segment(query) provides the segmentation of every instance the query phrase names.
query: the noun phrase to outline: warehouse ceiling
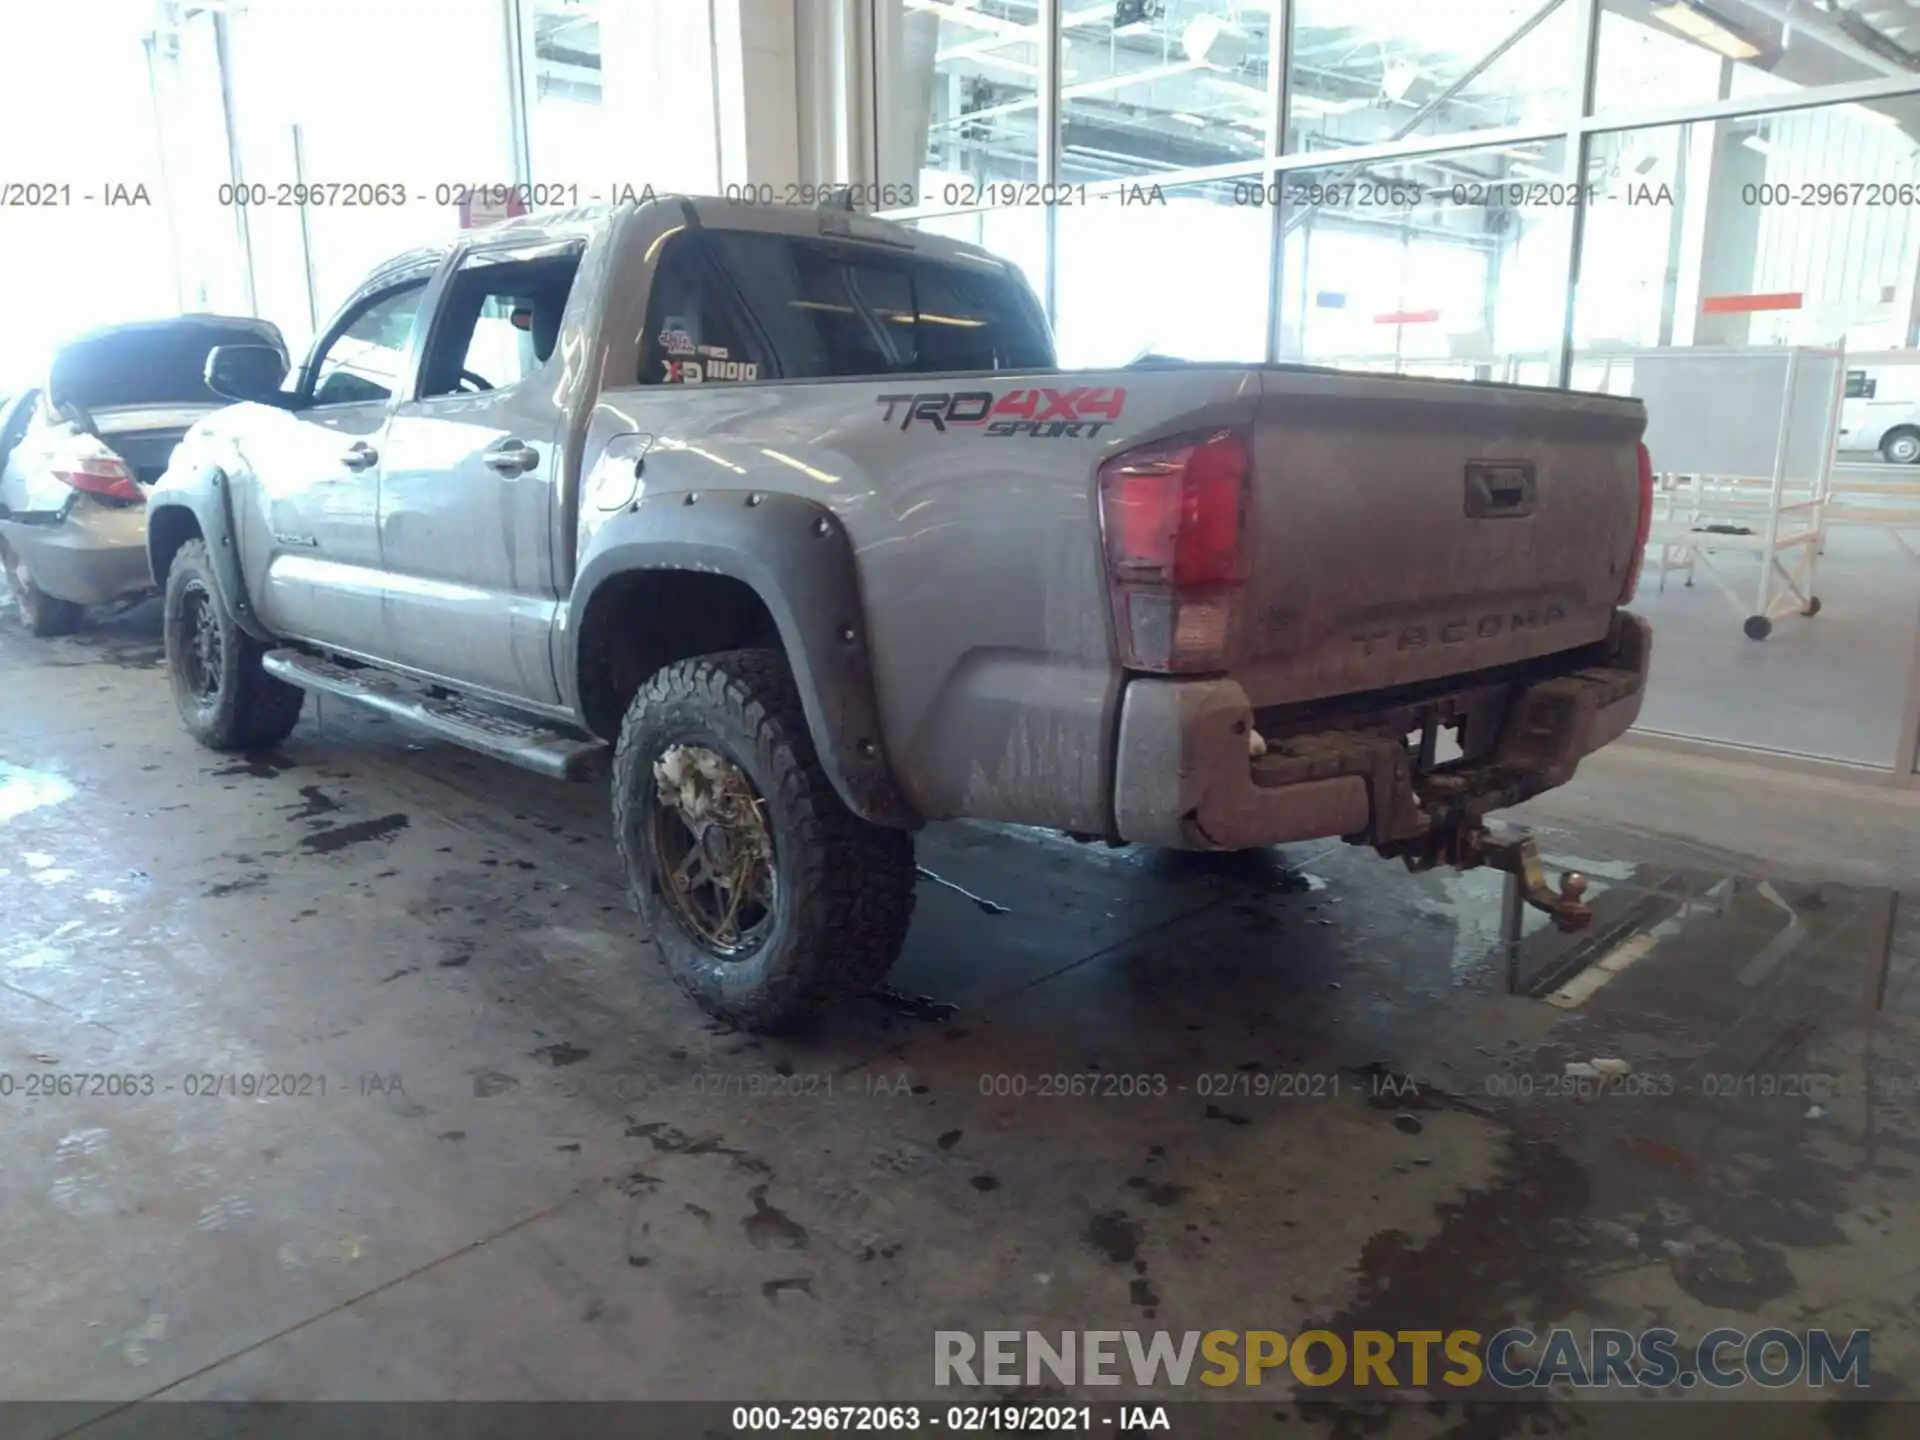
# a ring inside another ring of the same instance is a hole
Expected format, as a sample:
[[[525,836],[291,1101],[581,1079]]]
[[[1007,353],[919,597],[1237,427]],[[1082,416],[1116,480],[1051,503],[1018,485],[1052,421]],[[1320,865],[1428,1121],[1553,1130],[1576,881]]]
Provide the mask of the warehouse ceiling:
[[[1308,150],[1559,119],[1571,108],[1577,0],[1479,0],[1472,4],[1419,3],[1415,0],[1298,0],[1293,50],[1292,149]],[[1063,0],[1063,178],[1078,180],[1243,161],[1263,153],[1271,101],[1269,38],[1278,0]],[[1602,43],[1603,107],[1609,59],[1637,86],[1633,102],[1644,107],[1716,98],[1716,92],[1676,94],[1648,70],[1635,41],[1651,41],[1676,62],[1691,59],[1710,74],[1725,61],[1737,95],[1881,78],[1920,78],[1920,9],[1908,0],[1873,0],[1848,7],[1833,0],[1608,0]],[[1032,157],[1039,55],[1037,0],[902,0],[905,61],[933,67],[930,164],[960,170],[966,152],[1003,152],[1013,168]],[[938,27],[927,43],[915,44],[914,27]]]
[[[1573,110],[1580,0],[1295,0],[1288,147],[1297,152],[1561,120]],[[1063,0],[1061,179],[1083,181],[1256,161],[1266,153],[1272,105],[1271,39],[1281,0]],[[1605,0],[1598,69],[1600,109],[1646,108],[1875,79],[1920,79],[1920,0]],[[1031,175],[1037,150],[1040,0],[884,0],[878,43],[890,50],[895,108],[889,123],[922,131],[902,138],[935,170],[990,179]],[[598,0],[542,0],[534,9],[534,73],[542,95],[588,102],[599,97]],[[1536,144],[1438,159],[1421,166],[1422,178],[1545,177],[1560,148]],[[1911,118],[1912,102],[1883,106],[1894,124]]]

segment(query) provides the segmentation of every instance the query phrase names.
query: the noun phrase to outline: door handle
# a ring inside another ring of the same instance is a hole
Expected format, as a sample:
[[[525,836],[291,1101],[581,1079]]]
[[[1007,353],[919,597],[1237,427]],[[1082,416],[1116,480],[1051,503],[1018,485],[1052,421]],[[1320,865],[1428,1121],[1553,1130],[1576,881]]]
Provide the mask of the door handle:
[[[514,476],[529,472],[537,466],[539,455],[533,448],[521,442],[509,441],[486,453],[483,460],[490,468],[503,475]]]
[[[372,446],[363,441],[359,441],[351,445],[341,458],[341,462],[347,469],[355,471],[364,471],[378,462],[378,453]]]

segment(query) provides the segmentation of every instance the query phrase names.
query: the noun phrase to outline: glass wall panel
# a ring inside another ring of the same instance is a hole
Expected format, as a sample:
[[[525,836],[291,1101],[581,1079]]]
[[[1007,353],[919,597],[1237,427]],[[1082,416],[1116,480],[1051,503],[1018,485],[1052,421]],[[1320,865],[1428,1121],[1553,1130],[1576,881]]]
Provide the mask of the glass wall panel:
[[[1746,345],[1843,342],[1856,351],[1894,348],[1912,343],[1920,231],[1920,100],[1904,99],[1597,135],[1591,144],[1588,178],[1598,197],[1587,218],[1585,250],[1575,313],[1575,345],[1589,351],[1657,345]]]
[[[323,320],[372,267],[409,246],[446,237],[458,229],[458,213],[446,188],[512,182],[514,171],[505,23],[477,24],[469,0],[331,0],[323,25],[306,6],[260,6],[232,16],[246,64],[235,61],[230,79],[239,134],[287,137],[280,156],[247,173],[248,184],[263,187],[265,208],[281,209],[301,193],[282,188],[304,183],[308,203],[291,207],[304,213],[317,301]],[[298,125],[302,165],[296,171],[292,135]],[[342,76],[352,76],[352,98],[342,98]],[[374,102],[381,97],[404,96],[404,105]]]
[[[1256,160],[1268,153],[1274,101],[1269,52],[1276,7],[1235,0],[1122,0],[1105,4],[1080,4],[1065,0],[1062,19],[1061,88],[1063,112],[1060,178],[1074,182]]]
[[[1920,81],[1920,55],[1915,54],[1910,12],[1903,7],[1817,5],[1794,0],[1609,0],[1601,15],[1596,66],[1596,112],[1601,113],[1668,107],[1732,97],[1764,95],[1867,80]]]
[[[310,342],[317,322],[311,311],[305,213],[298,205],[273,203],[246,206],[247,250],[251,260],[256,313],[279,326],[293,356],[299,357]],[[261,30],[244,15],[226,16],[229,81],[235,94],[237,158],[241,180],[251,188],[256,182],[271,189],[248,192],[278,202],[280,184],[293,184],[301,169],[293,125],[270,119],[260,111],[255,90],[246,81],[272,59],[256,52]],[[245,103],[247,97],[257,100],[250,111]],[[222,212],[231,224],[232,212]]]
[[[1350,166],[1285,172],[1265,187],[1264,200],[1280,205],[1283,238],[1280,278],[1280,358],[1364,370],[1543,384],[1555,383],[1576,185],[1561,179],[1565,142],[1553,141]]]
[[[599,0],[522,0],[525,26],[526,120],[529,157],[535,180],[565,185],[601,182],[614,173],[613,156],[608,153],[609,128],[603,107],[602,38]]]
[[[1912,539],[1920,534],[1920,428],[1920,366],[1910,362],[1920,244],[1920,103],[1912,98],[1598,135],[1591,141],[1588,178],[1597,195],[1587,215],[1575,296],[1573,384],[1644,396],[1660,493],[1654,536],[1636,605],[1655,622],[1654,679],[1641,720],[1643,728],[1880,766],[1892,766],[1907,702],[1920,593]],[[1772,498],[1782,411],[1815,428],[1808,446],[1788,445],[1779,507]],[[1827,504],[1818,501],[1829,401],[1839,448]],[[1807,347],[1796,374],[1816,377],[1787,390],[1787,347]]]
[[[1038,0],[877,0],[875,11],[876,86],[880,180],[892,184],[914,184],[922,194],[937,193],[945,182],[1036,178],[1040,146],[1039,86],[1041,45]]]
[[[1913,744],[1909,753],[1912,769],[1916,774],[1920,774],[1920,617],[1916,619],[1916,642],[1913,662],[1908,706],[1907,733]]]
[[[140,43],[138,6],[20,5],[7,11],[6,123],[0,125],[0,176],[17,187],[0,218],[0,391],[12,391],[42,379],[52,346],[77,331],[116,321],[176,313],[183,300],[176,286],[176,254],[168,213],[168,175],[159,149],[147,62]]]
[[[1555,123],[1572,115],[1576,106],[1575,59],[1581,0],[1487,0],[1450,4],[1416,0],[1296,0],[1286,146],[1296,152],[1533,123]]]
[[[239,216],[222,190],[231,180],[229,146],[222,98],[217,19],[211,12],[202,11],[184,16],[154,65],[153,94],[169,125],[166,154],[169,187],[166,201],[178,247],[182,298],[186,309],[249,314],[246,261]]]
[[[1148,355],[1215,361],[1258,361],[1264,359],[1270,286],[1270,215],[1248,198],[1261,189],[1259,180],[1245,179],[1164,188],[1160,202],[1120,205],[1114,200],[1062,207],[1055,212],[1060,260],[1056,281],[1056,335],[1062,365],[1114,367]]]

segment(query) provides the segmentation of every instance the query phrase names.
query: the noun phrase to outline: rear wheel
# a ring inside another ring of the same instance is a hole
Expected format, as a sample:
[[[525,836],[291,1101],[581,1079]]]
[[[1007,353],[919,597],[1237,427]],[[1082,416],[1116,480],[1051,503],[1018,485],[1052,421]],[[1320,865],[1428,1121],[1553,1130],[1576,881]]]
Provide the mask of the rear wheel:
[[[0,542],[0,564],[4,565],[8,586],[18,609],[22,622],[31,633],[40,637],[55,637],[73,633],[83,626],[86,613],[84,606],[48,595],[35,582],[25,561],[16,555],[4,542]]]
[[[220,595],[204,542],[196,539],[180,546],[168,574],[164,605],[164,638],[171,688],[186,729],[204,746],[221,751],[267,748],[283,740],[298,721],[305,692],[267,675],[260,663],[266,649],[240,628]]]
[[[627,712],[616,752],[612,793],[617,839],[634,899],[672,976],[710,1015],[751,1030],[792,1029],[834,998],[864,992],[879,981],[899,953],[911,914],[915,876],[911,836],[864,821],[846,810],[819,763],[785,658],[772,650],[739,650],[698,657],[663,668],[642,686]]]
[[[1895,431],[1884,437],[1881,446],[1882,457],[1889,463],[1902,464],[1920,463],[1920,430],[1904,428]]]

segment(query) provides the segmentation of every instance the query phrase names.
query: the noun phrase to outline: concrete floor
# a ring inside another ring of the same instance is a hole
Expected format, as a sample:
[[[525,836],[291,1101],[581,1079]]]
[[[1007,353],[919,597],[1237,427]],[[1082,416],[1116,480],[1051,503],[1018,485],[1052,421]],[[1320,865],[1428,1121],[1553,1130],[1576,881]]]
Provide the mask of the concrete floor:
[[[1602,926],[1641,919],[1652,948],[1578,1006],[1507,994],[1492,949],[1497,876],[1414,875],[1337,844],[1223,860],[1083,847],[1035,833],[946,825],[922,837],[921,862],[956,887],[927,883],[892,991],[840,1007],[803,1040],[760,1040],[708,1024],[657,969],[624,898],[601,790],[552,784],[330,705],[270,757],[228,760],[192,746],[171,711],[151,606],[71,641],[36,642],[0,615],[0,1074],[86,1071],[154,1077],[154,1094],[1,1099],[0,1399],[113,1403],[137,1399],[929,1398],[935,1329],[1582,1327],[1872,1327],[1875,1397],[1916,1394],[1920,1211],[1914,1188],[1920,925],[1894,916],[1892,891],[1920,886],[1920,808],[1909,798],[1620,748],[1526,812],[1553,855],[1594,872]],[[1594,1401],[1555,1400],[1544,1417],[1495,1398],[1391,1399],[1338,1387],[1235,1410],[1277,1434],[1494,1436],[1593,1426]],[[1740,1434],[1911,1434],[1910,1415],[1826,1404],[1740,1409]],[[1673,1093],[1579,1103],[1515,1090],[1592,1057],[1620,1057]],[[983,1076],[1165,1075],[1164,1098],[1061,1099],[983,1094]],[[324,1076],[325,1096],[189,1096],[196,1075]],[[1321,1076],[1316,1099],[1202,1098],[1202,1076]],[[1803,1095],[1709,1097],[1716,1076],[1831,1076],[1817,1107]],[[1579,942],[1535,931],[1523,959],[1533,974]],[[79,1422],[64,1410],[11,1433],[55,1434]],[[749,1094],[772,1076],[813,1089],[806,1097]]]
[[[1766,642],[1751,642],[1741,631],[1746,612],[1727,601],[1702,567],[1690,589],[1681,573],[1669,573],[1664,593],[1651,569],[1644,575],[1633,607],[1653,621],[1659,640],[1641,726],[1673,734],[1884,767],[1897,747],[1920,637],[1920,562],[1910,547],[1920,538],[1918,525],[1900,539],[1885,529],[1836,525],[1818,565],[1814,590],[1823,603],[1819,616],[1783,616]],[[1759,574],[1758,556],[1725,551],[1719,556],[1726,578],[1749,603]]]

